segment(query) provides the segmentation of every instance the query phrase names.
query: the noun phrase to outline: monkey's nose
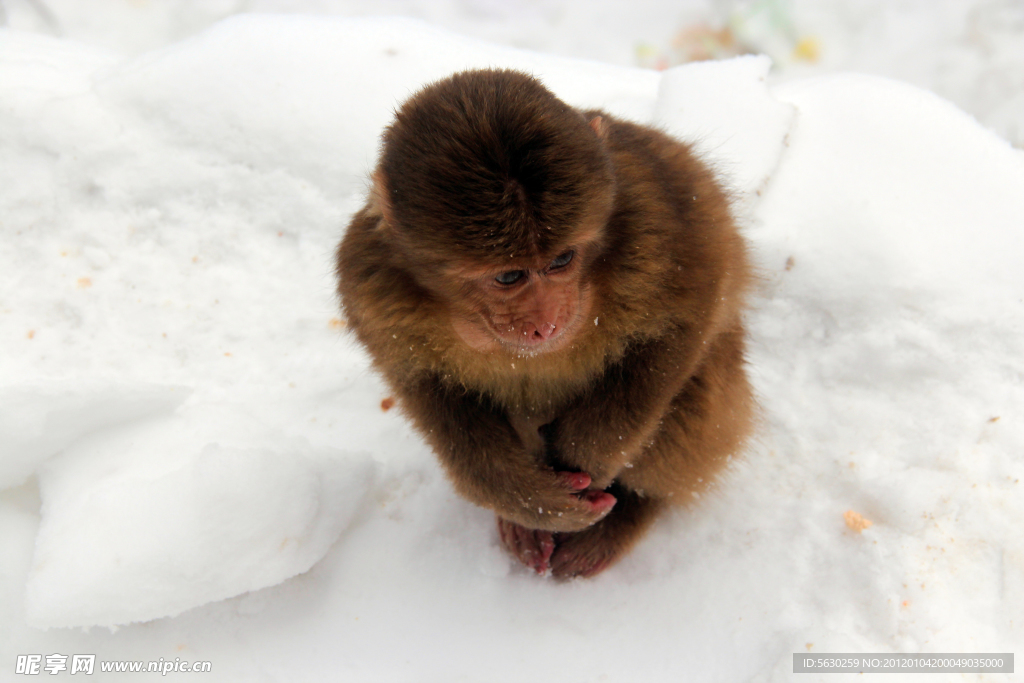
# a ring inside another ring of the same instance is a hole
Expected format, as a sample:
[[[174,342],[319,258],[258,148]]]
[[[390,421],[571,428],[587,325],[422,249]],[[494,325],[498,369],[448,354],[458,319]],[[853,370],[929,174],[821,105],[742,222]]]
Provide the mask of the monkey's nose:
[[[556,329],[556,325],[552,323],[542,323],[538,328],[536,333],[540,335],[545,340],[549,339],[554,333]]]
[[[536,327],[532,335],[535,339],[547,341],[554,333],[557,327],[552,323],[548,322],[549,323],[543,323]]]
[[[527,324],[523,330],[523,337],[525,342],[529,344],[539,344],[548,340],[554,336],[557,329],[555,324],[549,322],[537,325],[533,324]]]

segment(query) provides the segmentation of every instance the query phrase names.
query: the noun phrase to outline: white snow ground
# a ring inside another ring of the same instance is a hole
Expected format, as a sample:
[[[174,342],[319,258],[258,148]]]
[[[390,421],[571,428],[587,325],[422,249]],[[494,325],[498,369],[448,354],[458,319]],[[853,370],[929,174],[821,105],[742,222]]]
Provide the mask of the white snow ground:
[[[409,21],[249,17],[135,58],[23,33],[0,31],[0,479],[0,680],[13,679],[16,654],[96,654],[99,660],[207,660],[217,681],[747,681],[790,680],[792,652],[1012,652],[1024,643],[1024,498],[1019,481],[1024,471],[1024,273],[1024,155],[933,94],[868,76],[833,76],[768,88],[764,59],[691,65],[662,74],[513,50],[465,39]],[[752,370],[764,411],[759,437],[714,495],[666,518],[630,557],[595,580],[560,584],[531,575],[500,552],[491,516],[454,496],[428,450],[395,412],[379,408],[386,392],[337,322],[330,257],[346,220],[362,199],[379,132],[394,105],[421,84],[457,68],[504,64],[534,71],[566,100],[662,126],[695,142],[730,181],[764,275],[751,317]],[[851,508],[874,523],[860,534],[843,524]],[[960,680],[1011,680],[993,674]]]
[[[1024,147],[1024,4],[1019,0],[629,0],[311,0],[4,0],[0,0],[0,22],[22,30],[35,30],[129,54],[145,52],[188,37],[216,21],[238,13],[306,13],[345,16],[411,16],[458,33],[516,47],[628,66],[676,65],[694,52],[728,53],[732,47],[771,55],[775,62],[772,79],[778,81],[849,70],[896,78],[926,88],[949,99],[1019,147]]]

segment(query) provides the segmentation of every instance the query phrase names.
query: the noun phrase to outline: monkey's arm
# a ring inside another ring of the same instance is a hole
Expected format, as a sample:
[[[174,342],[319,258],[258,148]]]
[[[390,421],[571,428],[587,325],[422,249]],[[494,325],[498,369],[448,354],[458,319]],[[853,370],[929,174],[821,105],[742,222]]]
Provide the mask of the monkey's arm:
[[[459,493],[476,504],[492,509],[501,517],[530,528],[554,531],[576,531],[590,526],[605,516],[616,502],[612,495],[599,490],[586,490],[592,479],[585,473],[557,472],[542,463],[542,454],[525,446],[509,420],[501,411],[479,396],[448,387],[436,376],[425,374],[404,383],[394,383],[402,398],[401,405],[433,447]]]
[[[588,392],[578,398],[564,410],[554,424],[553,440],[558,460],[590,472],[595,487],[604,488],[635,458],[653,438],[673,399],[693,377],[713,340],[693,331],[678,328],[663,336],[634,345],[619,362],[610,367]]]

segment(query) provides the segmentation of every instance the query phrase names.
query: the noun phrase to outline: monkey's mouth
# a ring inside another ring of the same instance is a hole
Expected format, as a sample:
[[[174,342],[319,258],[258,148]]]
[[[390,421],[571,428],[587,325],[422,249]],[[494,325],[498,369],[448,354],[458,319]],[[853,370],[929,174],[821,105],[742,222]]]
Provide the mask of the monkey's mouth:
[[[529,324],[517,326],[489,325],[496,341],[500,344],[503,349],[518,356],[533,356],[553,352],[564,348],[572,339],[579,326],[581,315],[569,315],[561,324],[543,322],[540,326]]]
[[[572,345],[583,330],[583,323],[589,311],[589,305],[565,307],[559,315],[542,327],[527,319],[514,320],[509,317],[488,311],[472,311],[452,312],[451,321],[457,339],[476,352],[487,354],[497,353],[519,357],[529,357],[556,352]]]

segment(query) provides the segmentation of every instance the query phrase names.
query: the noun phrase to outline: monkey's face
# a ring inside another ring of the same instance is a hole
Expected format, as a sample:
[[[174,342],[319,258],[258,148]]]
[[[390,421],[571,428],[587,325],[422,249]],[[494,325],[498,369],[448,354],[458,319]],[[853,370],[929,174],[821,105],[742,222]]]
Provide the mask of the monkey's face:
[[[566,347],[577,335],[590,312],[592,300],[591,290],[584,279],[586,248],[566,248],[555,256],[520,261],[501,267],[483,267],[465,264],[449,271],[449,275],[461,282],[460,295],[450,298],[453,327],[459,338],[472,349],[481,352],[505,351],[521,355],[531,355],[550,352]]]

